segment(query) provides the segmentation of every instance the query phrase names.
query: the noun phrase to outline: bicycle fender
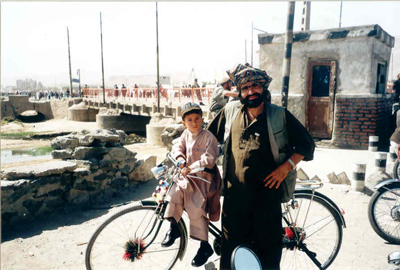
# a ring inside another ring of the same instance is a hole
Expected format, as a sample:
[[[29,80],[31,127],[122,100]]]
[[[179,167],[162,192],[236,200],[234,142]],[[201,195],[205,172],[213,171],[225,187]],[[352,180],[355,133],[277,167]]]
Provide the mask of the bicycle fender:
[[[330,198],[323,194],[315,191],[314,196],[318,197],[328,203],[335,211],[338,215],[340,219],[341,225],[345,228],[347,227],[346,224],[344,217],[340,209]],[[312,195],[312,191],[310,190],[303,190],[299,191],[293,193],[295,194],[299,194],[304,193]]]
[[[384,186],[394,183],[400,183],[400,180],[398,179],[390,179],[383,181],[374,187],[374,188],[378,190],[379,189],[383,187]]]
[[[181,228],[181,230],[184,234],[184,237],[181,237],[181,239],[183,242],[183,249],[180,250],[178,256],[178,258],[182,261],[186,252],[188,240],[188,237],[187,228],[183,219],[182,217],[180,221],[178,224]]]
[[[157,204],[157,202],[153,201],[146,200],[143,200],[139,201],[142,206],[144,207],[149,206],[156,206]]]

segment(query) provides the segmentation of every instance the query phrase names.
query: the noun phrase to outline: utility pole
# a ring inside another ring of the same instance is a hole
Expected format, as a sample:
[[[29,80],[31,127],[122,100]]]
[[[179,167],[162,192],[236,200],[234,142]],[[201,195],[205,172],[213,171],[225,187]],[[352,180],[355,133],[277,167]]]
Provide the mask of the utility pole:
[[[247,40],[245,40],[245,63],[247,63]]]
[[[79,89],[78,87],[79,91],[78,93],[80,96],[81,91],[81,87],[80,76],[80,68],[79,70],[78,68],[77,73],[79,76],[78,81],[79,79]]]
[[[311,2],[309,1],[304,1],[303,8],[301,28],[301,31],[306,31],[310,30],[310,20],[311,6]]]
[[[282,96],[281,105],[286,108],[287,108],[289,85],[290,71],[291,57],[293,37],[293,27],[294,19],[295,3],[296,2],[292,1],[288,3],[287,26],[286,30],[285,39],[285,47],[284,51],[285,51],[283,62],[282,83],[282,90],[281,94]]]
[[[340,11],[340,17],[339,24],[339,28],[341,28],[341,24],[342,12],[342,2],[341,0]]]
[[[253,31],[254,27],[253,26],[253,21],[252,24],[252,33],[251,48],[251,66],[253,66]]]
[[[102,78],[103,94],[103,104],[105,104],[105,88],[104,73],[104,69],[103,52],[103,45],[102,28],[102,20],[101,11],[100,14],[100,24],[101,40],[101,54],[102,70]]]
[[[71,88],[70,93],[72,97],[73,92],[72,83],[72,78],[71,65],[70,48],[69,34],[69,30],[67,26],[67,31],[68,47],[68,51],[69,63],[69,67],[70,83],[70,90]]]
[[[157,49],[157,112],[160,113],[160,94],[159,73],[159,51],[158,34],[158,4],[156,0],[156,31]]]

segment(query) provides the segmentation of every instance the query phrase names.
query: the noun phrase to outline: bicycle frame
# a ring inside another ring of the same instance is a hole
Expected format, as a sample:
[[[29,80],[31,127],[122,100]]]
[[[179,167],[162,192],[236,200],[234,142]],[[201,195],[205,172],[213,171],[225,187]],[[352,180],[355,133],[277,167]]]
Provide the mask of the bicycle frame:
[[[318,198],[324,201],[333,208],[339,217],[341,225],[345,228],[346,224],[342,213],[338,206],[330,199],[321,193],[315,191],[315,189],[322,187],[322,184],[314,185],[318,183],[314,181],[302,182],[300,181],[301,186],[296,186],[296,188],[293,199],[288,203],[283,203],[283,209],[282,218],[287,227],[291,229],[295,235],[294,239],[283,243],[283,248],[293,249],[296,247],[300,250],[306,253],[309,258],[313,261],[318,268],[322,267],[320,262],[316,259],[317,254],[309,250],[306,245],[302,240],[302,229],[298,230],[296,225],[297,217],[292,217],[290,213],[289,207],[295,209],[296,199],[296,194],[304,194],[311,195],[311,202],[308,206],[303,225],[302,223],[303,228],[309,213],[310,208],[314,198]],[[174,179],[181,170],[177,167],[172,169],[172,173],[168,172],[167,179],[171,179],[171,181],[166,192],[163,196],[160,203],[153,201],[141,201],[142,206],[153,206],[158,205],[154,214],[157,216],[154,222],[151,220],[147,226],[152,226],[149,233],[144,237],[146,238],[153,234],[152,238],[148,243],[145,248],[152,244],[160,230],[161,226],[164,221],[164,215],[168,202],[164,200],[175,183]],[[209,227],[209,231],[215,238],[214,247],[217,244],[220,245],[222,237],[222,231],[210,222],[208,226]],[[183,226],[182,231],[185,235],[180,239],[184,241],[184,250],[177,256],[182,260],[186,251],[187,243],[187,233],[186,226],[182,222]],[[167,156],[173,163],[176,167],[177,161],[168,152]],[[216,252],[219,256],[217,249]]]

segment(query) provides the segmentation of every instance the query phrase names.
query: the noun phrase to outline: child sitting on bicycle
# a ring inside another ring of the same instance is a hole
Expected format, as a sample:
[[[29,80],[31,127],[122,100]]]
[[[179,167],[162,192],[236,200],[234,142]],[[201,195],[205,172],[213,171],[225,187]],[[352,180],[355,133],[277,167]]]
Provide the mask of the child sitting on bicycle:
[[[196,267],[203,265],[214,252],[208,242],[208,225],[210,221],[218,221],[220,216],[220,197],[219,193],[221,184],[221,178],[216,163],[219,151],[217,140],[212,133],[207,130],[203,130],[202,125],[204,120],[202,117],[202,111],[199,105],[189,102],[182,107],[182,124],[187,128],[182,134],[178,143],[173,146],[171,153],[174,158],[178,161],[178,165],[181,169],[181,176],[176,183],[171,189],[167,197],[169,202],[165,214],[165,218],[171,222],[171,228],[167,233],[161,245],[164,247],[168,247],[172,245],[176,239],[180,237],[180,233],[177,224],[182,217],[183,209],[187,211],[190,221],[190,236],[194,239],[201,241],[199,249],[191,264]],[[190,177],[191,170],[202,167],[206,168],[192,175],[208,180],[210,184],[200,179]]]

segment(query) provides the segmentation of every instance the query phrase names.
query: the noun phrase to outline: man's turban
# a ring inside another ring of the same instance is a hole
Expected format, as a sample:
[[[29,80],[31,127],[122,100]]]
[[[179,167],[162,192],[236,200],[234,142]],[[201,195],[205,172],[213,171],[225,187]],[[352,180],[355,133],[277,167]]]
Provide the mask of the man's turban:
[[[234,81],[237,86],[238,90],[241,91],[241,89],[242,85],[248,82],[253,82],[253,83],[262,85],[266,90],[273,79],[263,70],[258,69],[251,66],[247,63],[245,65],[239,64],[233,69],[227,72],[232,81]]]

